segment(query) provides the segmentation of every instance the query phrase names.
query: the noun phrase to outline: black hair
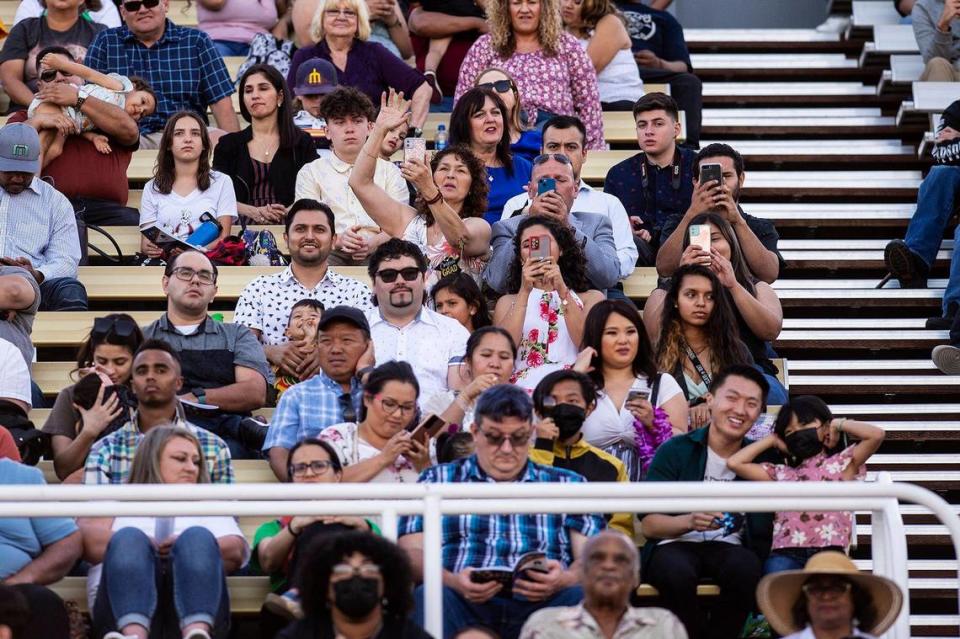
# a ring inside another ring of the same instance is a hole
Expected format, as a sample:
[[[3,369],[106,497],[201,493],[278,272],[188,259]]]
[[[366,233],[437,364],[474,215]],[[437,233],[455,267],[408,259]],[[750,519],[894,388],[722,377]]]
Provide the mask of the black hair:
[[[733,364],[726,367],[713,376],[709,389],[710,393],[715,394],[718,389],[731,377],[741,377],[758,385],[761,390],[762,409],[765,410],[766,406],[766,397],[770,389],[769,383],[761,372],[751,365],[745,364]]]
[[[436,305],[437,293],[447,289],[452,293],[462,298],[468,306],[474,305],[477,310],[473,317],[472,324],[474,330],[491,325],[491,320],[486,298],[473,278],[462,271],[458,271],[442,278],[435,284],[431,292],[431,298]]]
[[[501,384],[492,387],[483,392],[476,401],[474,413],[476,426],[480,427],[484,418],[489,418],[500,422],[504,417],[511,417],[530,422],[532,418],[532,403],[528,394],[522,389],[515,385],[507,384]]]
[[[310,298],[304,298],[296,302],[291,308],[290,313],[291,317],[294,310],[304,307],[313,309],[322,314],[325,308],[322,302],[318,300]]]
[[[352,531],[335,534],[319,536],[307,545],[302,562],[298,562],[299,567],[296,582],[300,585],[302,606],[306,615],[311,618],[329,618],[332,605],[329,601],[330,578],[334,567],[355,553],[361,555],[379,567],[383,583],[383,614],[385,627],[403,627],[413,607],[413,573],[407,554],[395,544],[369,532]]]
[[[293,482],[292,459],[296,451],[305,446],[317,446],[323,449],[327,454],[330,460],[332,469],[336,473],[341,473],[343,467],[338,454],[331,444],[323,440],[312,437],[308,437],[296,443],[288,452],[287,461],[288,481]]]
[[[638,349],[632,364],[632,371],[635,376],[644,375],[652,385],[657,373],[657,367],[653,348],[639,312],[632,302],[621,300],[603,300],[595,305],[589,312],[585,320],[580,349],[592,347],[598,355],[592,369],[588,375],[599,390],[604,387],[602,367],[602,340],[606,325],[611,315],[617,314],[631,322],[636,327],[638,338]]]
[[[568,115],[554,115],[545,122],[542,129],[544,137],[548,129],[552,128],[560,130],[564,130],[572,128],[576,128],[580,134],[583,147],[586,148],[587,138],[587,134],[585,126],[579,117]]]
[[[164,268],[164,276],[169,278],[173,276],[173,272],[176,267],[176,264],[180,257],[189,253],[195,253],[204,256],[210,262],[215,281],[218,279],[218,269],[216,265],[204,252],[197,250],[190,250],[181,252],[169,259]]]
[[[712,143],[700,149],[693,163],[693,177],[699,180],[700,168],[701,163],[710,158],[723,157],[730,158],[733,162],[737,176],[742,176],[744,172],[744,162],[741,154],[729,145],[721,143]]]
[[[59,54],[65,56],[71,61],[76,62],[74,55],[65,47],[57,45],[53,45],[44,48],[37,54],[35,62],[36,70],[39,76],[41,68],[41,63],[44,57],[49,54]]]
[[[586,259],[581,246],[576,240],[572,229],[550,217],[539,215],[537,216],[525,216],[518,226],[513,239],[513,259],[508,270],[507,291],[511,293],[518,293],[522,282],[521,239],[524,231],[531,226],[538,225],[545,227],[559,247],[561,254],[558,260],[558,265],[566,286],[576,292],[583,292],[591,288],[586,274]]]
[[[239,93],[239,109],[242,116],[248,123],[253,121],[243,98],[243,94],[246,82],[253,75],[258,73],[264,76],[281,97],[276,115],[279,134],[279,149],[294,149],[299,135],[299,130],[293,122],[294,112],[289,90],[282,74],[274,66],[267,64],[255,64],[247,69],[240,78],[237,85]]]
[[[786,430],[794,416],[799,424],[803,425],[818,421],[824,424],[829,424],[833,418],[832,412],[823,400],[815,396],[807,395],[789,399],[781,408],[774,424],[774,433],[782,439],[786,437]]]
[[[709,224],[718,230],[727,242],[730,248],[730,260],[737,282],[747,290],[752,296],[756,297],[755,279],[745,258],[738,238],[735,231],[724,216],[713,212],[706,212],[695,215],[690,221],[686,229],[695,224]],[[690,243],[689,230],[683,234],[682,248],[686,249]]]
[[[132,355],[137,352],[144,340],[143,334],[136,320],[126,313],[113,313],[105,315],[103,319],[112,320],[113,324],[105,335],[95,337],[92,329],[80,347],[77,354],[77,369],[85,368],[91,366],[96,348],[103,344],[119,346],[128,349]],[[126,336],[117,335],[116,324],[121,322],[125,324],[129,323],[132,327],[130,334]]]
[[[20,639],[27,628],[30,618],[30,609],[26,597],[17,589],[11,586],[0,584],[0,625],[4,625],[10,628],[13,639]]]
[[[545,407],[544,402],[557,384],[566,381],[574,381],[579,384],[587,406],[595,404],[597,397],[597,388],[586,374],[570,369],[561,369],[550,373],[541,379],[535,388],[532,397],[535,410],[539,415],[543,416]]]
[[[508,176],[512,177],[514,173],[514,166],[510,149],[511,140],[509,120],[509,114],[503,101],[494,90],[483,87],[473,87],[465,92],[456,103],[450,117],[449,138],[449,145],[462,145],[470,147],[472,139],[471,132],[471,118],[484,107],[486,100],[490,99],[501,112],[503,120],[503,129],[501,138],[496,147],[496,158],[503,166]]]
[[[518,352],[516,344],[510,333],[501,327],[492,325],[477,329],[471,333],[466,343],[465,350],[465,360],[469,361],[472,357],[475,350],[482,341],[485,336],[492,334],[500,335],[507,339],[515,360]]]
[[[315,211],[320,211],[324,213],[330,226],[331,233],[335,233],[335,218],[334,213],[328,205],[313,199],[307,198],[303,198],[295,201],[291,206],[284,219],[285,233],[289,234],[289,230],[297,213],[304,210]]]
[[[410,257],[414,259],[419,270],[424,274],[428,268],[428,263],[426,258],[423,253],[417,245],[409,241],[396,238],[391,238],[379,246],[369,258],[368,271],[369,276],[373,281],[378,271],[381,263],[386,260],[395,259],[402,257]]]
[[[135,358],[145,351],[156,350],[168,353],[176,363],[178,367],[182,367],[181,358],[175,349],[167,342],[161,339],[151,338],[143,341],[135,353],[133,358]]]
[[[468,431],[462,431],[453,433],[441,432],[436,439],[437,463],[440,464],[447,463],[470,456],[473,452],[475,448],[475,442],[472,434]]]
[[[415,394],[419,398],[420,386],[415,373],[410,364],[405,361],[391,360],[376,367],[369,375],[363,389],[365,396],[374,396],[380,393],[388,382],[394,381],[411,385],[415,390]],[[366,403],[362,403],[358,421],[365,421],[367,414]]]
[[[636,101],[632,110],[634,121],[639,114],[656,110],[663,110],[672,117],[675,122],[679,121],[679,108],[676,102],[672,97],[661,92],[652,92],[644,95]]]
[[[366,94],[351,86],[340,85],[324,97],[320,105],[321,117],[328,121],[337,118],[345,118],[359,116],[364,117],[372,123],[376,118],[376,110],[371,100]]]
[[[466,167],[471,179],[471,185],[462,204],[459,218],[464,219],[474,217],[482,218],[486,212],[490,185],[487,179],[487,172],[485,167],[478,157],[467,147],[462,145],[449,146],[435,154],[430,162],[431,176],[435,173],[441,161],[446,157],[452,155],[461,161]],[[427,226],[432,226],[436,221],[431,209],[420,194],[413,204],[419,215],[423,216]]]
[[[850,593],[853,606],[853,616],[858,622],[858,627],[864,629],[871,629],[877,624],[877,611],[869,592],[854,581],[850,580],[851,589]],[[791,611],[793,620],[798,627],[803,628],[809,624],[810,620],[807,608],[807,598],[802,589]],[[806,581],[810,581],[817,576],[813,575]]]

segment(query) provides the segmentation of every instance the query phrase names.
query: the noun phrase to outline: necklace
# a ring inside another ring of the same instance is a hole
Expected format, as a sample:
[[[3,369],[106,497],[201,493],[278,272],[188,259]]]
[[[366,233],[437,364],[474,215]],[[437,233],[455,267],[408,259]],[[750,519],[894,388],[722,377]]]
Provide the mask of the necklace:
[[[262,156],[265,160],[270,158],[276,151],[279,145],[279,141],[273,144],[268,145],[266,148],[258,141],[254,140],[255,146],[258,147],[256,153],[258,156],[260,152],[262,152]]]

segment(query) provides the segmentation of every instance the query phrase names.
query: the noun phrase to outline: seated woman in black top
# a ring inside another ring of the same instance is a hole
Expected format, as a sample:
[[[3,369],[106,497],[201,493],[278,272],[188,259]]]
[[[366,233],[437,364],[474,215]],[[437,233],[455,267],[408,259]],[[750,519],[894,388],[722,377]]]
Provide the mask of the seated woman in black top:
[[[317,158],[315,147],[309,135],[293,124],[293,110],[284,78],[274,67],[264,64],[251,66],[239,81],[241,115],[252,125],[242,131],[228,134],[221,137],[214,151],[213,168],[232,177],[238,205],[238,213],[252,223],[282,223],[286,210],[293,202],[296,176],[301,167]]]

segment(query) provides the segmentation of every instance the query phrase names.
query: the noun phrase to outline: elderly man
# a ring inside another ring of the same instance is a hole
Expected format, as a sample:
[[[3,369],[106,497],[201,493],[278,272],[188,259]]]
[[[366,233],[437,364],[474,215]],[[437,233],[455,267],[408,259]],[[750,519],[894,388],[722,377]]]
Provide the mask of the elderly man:
[[[687,639],[687,634],[679,619],[665,609],[648,607],[638,608],[630,606],[630,598],[639,583],[639,554],[632,540],[620,531],[605,531],[587,541],[582,553],[584,601],[578,606],[550,608],[538,611],[529,618],[521,633],[521,639]]]
[[[234,88],[224,63],[208,35],[198,30],[179,26],[166,18],[170,0],[128,0],[120,4],[120,13],[126,25],[100,32],[87,51],[86,65],[100,72],[140,77],[146,80],[157,94],[156,112],[140,121],[141,147],[154,149],[158,147],[163,128],[170,116],[183,109],[203,114],[210,108],[221,130],[228,132],[239,131],[239,124],[231,99]]]

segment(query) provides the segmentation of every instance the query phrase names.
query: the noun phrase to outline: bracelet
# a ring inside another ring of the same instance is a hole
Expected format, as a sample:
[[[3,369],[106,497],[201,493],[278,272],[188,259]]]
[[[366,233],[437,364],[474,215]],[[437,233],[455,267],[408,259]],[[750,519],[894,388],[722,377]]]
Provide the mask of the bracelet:
[[[438,188],[436,195],[429,199],[424,198],[424,203],[427,205],[432,205],[437,203],[443,200],[442,194]],[[422,193],[421,195],[422,199],[423,197]]]

